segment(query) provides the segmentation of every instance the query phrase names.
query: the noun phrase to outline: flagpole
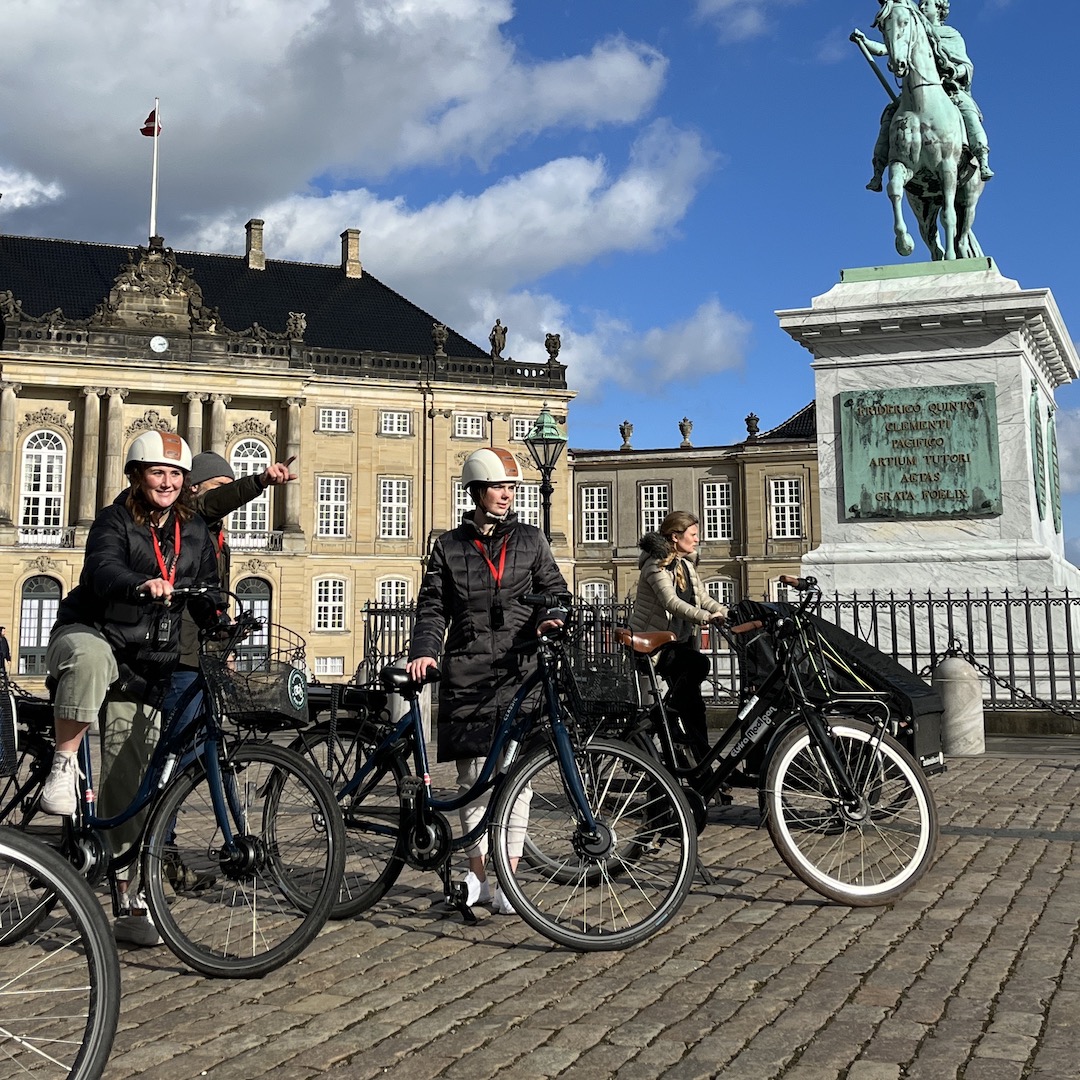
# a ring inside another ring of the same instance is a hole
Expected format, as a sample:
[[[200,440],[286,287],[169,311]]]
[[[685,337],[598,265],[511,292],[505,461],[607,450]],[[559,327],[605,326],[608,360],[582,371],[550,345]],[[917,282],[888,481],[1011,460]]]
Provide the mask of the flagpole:
[[[150,238],[152,239],[157,236],[157,229],[156,225],[157,211],[158,163],[158,139],[161,128],[159,99],[155,97],[153,128],[153,153],[150,219]]]

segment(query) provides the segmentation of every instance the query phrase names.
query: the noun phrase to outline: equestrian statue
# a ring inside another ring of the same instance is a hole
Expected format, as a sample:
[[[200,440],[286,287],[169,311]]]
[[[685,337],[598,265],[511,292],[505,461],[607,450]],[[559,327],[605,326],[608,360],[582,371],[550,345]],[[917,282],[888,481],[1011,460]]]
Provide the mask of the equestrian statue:
[[[883,42],[874,42],[857,29],[851,35],[892,99],[883,113],[873,156],[874,174],[866,188],[881,192],[883,174],[889,171],[885,187],[893,209],[896,251],[906,258],[915,248],[904,221],[902,199],[905,193],[918,221],[919,231],[934,261],[978,257],[983,254],[972,229],[976,207],[986,181],[994,176],[989,164],[989,149],[980,111],[971,95],[973,66],[960,33],[945,23],[950,9],[949,0],[879,0],[880,10],[872,25],[882,33]],[[874,56],[888,56],[887,66],[900,84],[898,97],[875,62]]]

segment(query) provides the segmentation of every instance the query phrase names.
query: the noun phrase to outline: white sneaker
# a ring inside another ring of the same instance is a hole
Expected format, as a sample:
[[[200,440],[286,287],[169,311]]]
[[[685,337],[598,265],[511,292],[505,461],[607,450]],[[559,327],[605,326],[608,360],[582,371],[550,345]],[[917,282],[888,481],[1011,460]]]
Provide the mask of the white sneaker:
[[[466,887],[466,905],[472,907],[479,903],[488,904],[492,897],[489,881],[485,880],[481,881],[474,872],[470,871],[464,877],[463,882]]]
[[[43,786],[39,804],[41,811],[50,815],[65,816],[74,816],[77,806],[77,784],[80,773],[77,761],[77,752],[55,751],[51,771]]]
[[[515,914],[515,910],[511,904],[508,898],[501,888],[497,886],[491,898],[491,909],[493,913],[501,915],[510,915]]]
[[[146,905],[144,896],[140,893],[136,898],[135,903],[126,909],[116,920],[114,926],[114,935],[116,940],[143,946],[153,946],[162,944],[162,940]]]

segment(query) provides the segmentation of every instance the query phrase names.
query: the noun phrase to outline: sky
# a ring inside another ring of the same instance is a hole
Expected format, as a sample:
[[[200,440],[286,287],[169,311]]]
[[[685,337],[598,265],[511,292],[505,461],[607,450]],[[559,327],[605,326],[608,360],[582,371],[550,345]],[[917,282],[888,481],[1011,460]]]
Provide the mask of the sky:
[[[779,329],[775,310],[803,307],[838,281],[840,269],[896,262],[887,197],[864,190],[885,93],[848,37],[855,25],[868,32],[879,5],[873,0],[181,0],[163,6],[115,0],[7,0],[0,88],[0,229],[9,233],[138,245],[149,235],[151,141],[138,133],[157,96],[162,100],[157,230],[174,249],[243,253],[245,221],[262,217],[267,257],[336,264],[344,228],[359,227],[364,269],[485,348],[496,317],[509,327],[505,356],[543,362],[545,332],[559,332],[575,400],[568,416],[571,447],[616,448],[620,421],[633,422],[635,449],[676,446],[682,417],[690,418],[697,447],[740,441],[751,411],[768,430],[813,400],[811,356]],[[1051,288],[1074,339],[1080,334],[1080,297],[1074,265],[1080,213],[1075,193],[1080,148],[1067,115],[1077,94],[1067,52],[1048,45],[1080,37],[1080,6],[1069,0],[953,0],[950,19],[967,41],[997,174],[980,201],[976,234],[1003,274],[1026,288]],[[1067,553],[1080,561],[1080,389],[1080,382],[1058,391]]]

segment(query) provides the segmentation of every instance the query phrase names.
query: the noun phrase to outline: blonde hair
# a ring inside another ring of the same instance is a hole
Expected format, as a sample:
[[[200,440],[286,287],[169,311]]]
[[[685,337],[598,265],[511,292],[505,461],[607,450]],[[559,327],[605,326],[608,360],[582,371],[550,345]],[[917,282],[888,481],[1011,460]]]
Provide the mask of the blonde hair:
[[[692,526],[699,524],[699,519],[693,514],[687,511],[676,510],[668,513],[661,524],[659,531],[669,545],[669,553],[659,564],[665,567],[676,561],[674,573],[676,585],[679,589],[685,589],[688,584],[683,559],[676,559],[676,551],[672,538],[676,534],[681,534]]]

